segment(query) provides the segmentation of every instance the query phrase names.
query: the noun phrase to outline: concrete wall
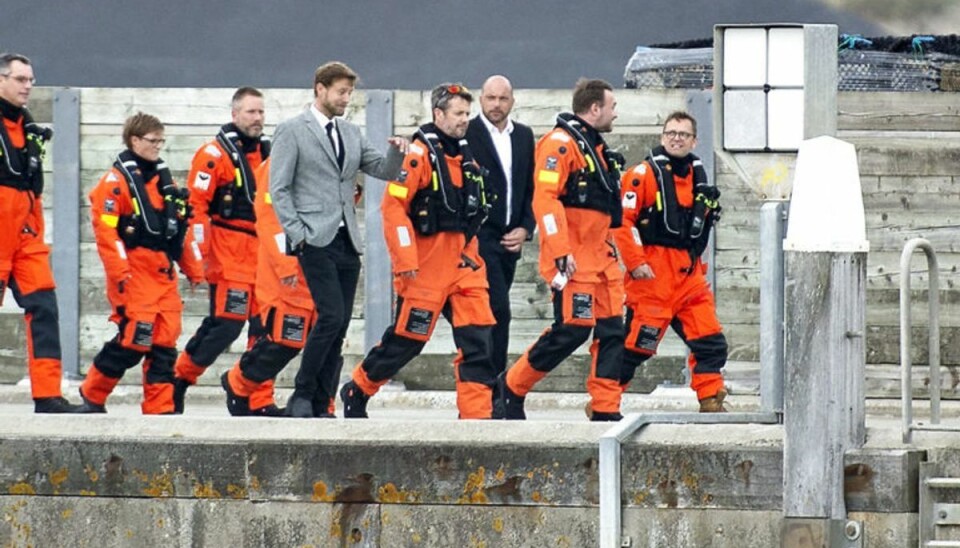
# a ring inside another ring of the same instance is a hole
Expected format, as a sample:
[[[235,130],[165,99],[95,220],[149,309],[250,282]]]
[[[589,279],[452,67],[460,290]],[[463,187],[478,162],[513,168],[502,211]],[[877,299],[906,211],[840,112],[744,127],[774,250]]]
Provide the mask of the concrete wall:
[[[71,427],[70,417],[38,417],[29,424],[13,421],[0,426],[0,541],[5,546],[164,546],[577,547],[598,545],[598,438],[608,427],[593,423],[495,422],[297,421],[184,416],[169,420],[102,416],[84,418],[82,433]],[[706,546],[732,548],[777,546],[781,524],[783,429],[776,425],[711,425],[709,435],[698,425],[651,425],[624,443],[622,454],[623,531],[636,547]],[[918,463],[924,459],[924,450],[872,447],[846,455],[845,491],[851,518],[865,520],[868,548],[899,548],[916,544]]]
[[[940,252],[944,380],[945,396],[956,396],[960,375],[953,372],[960,363],[960,295],[956,289],[960,259],[955,239],[960,192],[956,189],[960,172],[960,116],[954,94],[840,93],[839,136],[858,145],[871,252],[868,261],[868,392],[873,395],[898,395],[898,318],[899,250],[907,239],[920,235],[931,240]],[[731,346],[731,379],[739,390],[754,390],[757,384],[759,279],[757,218],[762,200],[788,197],[794,158],[783,154],[717,157],[717,182],[723,191],[724,219],[718,228],[716,261],[718,310]],[[230,89],[85,89],[80,90],[81,139],[79,188],[48,190],[76,192],[79,207],[87,208],[86,194],[120,150],[120,128],[125,117],[141,109],[159,116],[167,126],[168,143],[163,156],[182,182],[193,152],[229,118]],[[678,90],[617,90],[620,117],[609,140],[623,152],[630,164],[642,160],[649,148],[657,143],[661,122],[668,112],[685,106],[685,93]],[[116,328],[106,320],[109,308],[102,294],[103,271],[94,246],[87,213],[81,213],[81,371]],[[550,322],[549,292],[536,274],[537,245],[526,245],[512,295],[514,322],[510,352],[519,354]],[[442,322],[425,355],[405,370],[405,379],[412,387],[452,387],[448,363],[454,349],[448,328]],[[566,90],[518,90],[515,116],[540,135],[551,127],[556,112],[569,109],[570,92]],[[19,313],[9,296],[0,312],[0,379],[13,380],[22,377],[25,342]],[[397,91],[394,103],[395,133],[407,135],[430,117],[425,92]],[[680,381],[683,347],[671,335],[661,348],[662,360],[654,361],[636,385],[647,390],[664,377]],[[294,115],[312,99],[309,90],[265,90],[269,125]],[[550,390],[582,390],[585,348],[538,387]],[[345,349],[348,367],[361,356],[363,334],[362,283]],[[185,291],[184,344],[207,310],[205,289],[194,294]],[[916,347],[914,363],[925,363],[925,302],[919,299],[914,308]],[[50,121],[53,90],[40,88],[31,104],[40,121]],[[916,298],[925,299],[926,269],[918,257],[911,272]],[[348,115],[355,123],[365,124],[364,93],[357,92]],[[218,369],[229,366],[243,346],[242,339],[215,365]],[[927,377],[919,372],[914,377],[917,389],[922,391]]]

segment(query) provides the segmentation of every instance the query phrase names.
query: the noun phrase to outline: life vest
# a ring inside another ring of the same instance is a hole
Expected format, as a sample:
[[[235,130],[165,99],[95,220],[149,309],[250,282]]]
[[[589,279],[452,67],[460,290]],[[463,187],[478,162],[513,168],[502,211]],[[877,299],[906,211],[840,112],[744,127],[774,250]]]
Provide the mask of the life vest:
[[[618,228],[622,222],[622,205],[620,197],[620,169],[623,163],[623,157],[610,149],[598,134],[602,148],[603,162],[599,158],[594,147],[589,143],[582,130],[583,126],[579,120],[570,114],[559,114],[555,127],[565,131],[576,143],[587,164],[586,167],[570,174],[565,184],[565,192],[559,199],[565,207],[589,209],[599,211],[611,216],[611,228]]]
[[[217,188],[210,209],[224,219],[255,221],[254,203],[256,192],[256,181],[251,168],[242,149],[242,144],[239,132],[233,123],[223,125],[216,137],[216,141],[226,152],[234,168],[234,178],[228,183]],[[265,136],[261,136],[259,145],[260,159],[264,161],[269,157],[270,149],[270,140]]]
[[[28,110],[23,107],[21,122],[23,126],[25,146],[18,148],[14,146],[4,123],[0,119],[0,178],[0,185],[33,192],[38,196],[42,193],[44,185],[42,160],[45,154],[44,144],[52,137],[52,130],[40,127],[35,124]]]
[[[418,190],[411,204],[410,215],[415,230],[422,235],[431,235],[440,232],[461,232],[471,237],[475,235],[486,216],[492,202],[495,198],[486,188],[483,177],[486,170],[475,161],[465,139],[459,139],[462,177],[462,184],[459,188],[453,184],[445,158],[442,144],[435,132],[424,132],[421,128],[414,136],[414,140],[422,141],[427,147],[432,170],[431,184],[426,188]]]
[[[692,154],[691,168],[693,172],[694,202],[692,207],[684,207],[679,204],[669,158],[659,146],[647,158],[654,171],[658,187],[656,198],[652,205],[641,210],[638,216],[636,226],[644,245],[655,245],[692,251],[692,258],[698,257],[706,247],[711,228],[719,219],[720,207],[718,202],[719,192],[716,188],[708,184],[707,175],[701,160]],[[671,178],[668,185],[665,180],[667,176]]]
[[[175,186],[168,167],[162,160],[158,162],[158,190],[164,200],[164,206],[161,210],[153,207],[148,194],[145,181],[132,152],[125,150],[119,154],[113,165],[123,176],[129,188],[133,211],[131,215],[122,215],[116,228],[127,249],[141,247],[166,253],[172,261],[178,260],[182,253],[184,240],[187,230],[188,207],[186,203],[188,191]]]

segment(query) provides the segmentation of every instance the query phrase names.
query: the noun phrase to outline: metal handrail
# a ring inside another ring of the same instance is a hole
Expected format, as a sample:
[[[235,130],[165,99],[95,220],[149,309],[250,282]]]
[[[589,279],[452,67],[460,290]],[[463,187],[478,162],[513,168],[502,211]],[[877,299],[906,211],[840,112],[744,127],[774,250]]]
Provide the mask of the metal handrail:
[[[901,279],[900,284],[900,342],[902,421],[902,437],[904,443],[911,443],[913,430],[960,430],[938,426],[940,422],[940,335],[939,312],[939,268],[935,251],[928,240],[921,238],[915,238],[907,242],[901,255],[900,266]],[[930,381],[929,385],[931,413],[931,426],[913,422],[912,404],[913,400],[911,372],[912,364],[910,355],[912,318],[910,306],[910,264],[914,251],[918,248],[923,249],[927,259],[929,278],[928,300],[929,326],[928,348],[930,373]]]

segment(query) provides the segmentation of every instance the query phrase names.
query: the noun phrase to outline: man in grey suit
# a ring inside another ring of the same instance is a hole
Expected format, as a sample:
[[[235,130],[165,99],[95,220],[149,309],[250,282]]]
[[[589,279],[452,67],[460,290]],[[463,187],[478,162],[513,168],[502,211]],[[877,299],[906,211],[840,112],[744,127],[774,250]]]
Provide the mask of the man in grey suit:
[[[358,171],[383,180],[398,178],[408,141],[392,136],[386,157],[370,144],[357,126],[342,119],[355,87],[357,74],[343,63],[331,62],[318,67],[314,79],[315,102],[301,114],[280,124],[275,132],[270,171],[270,191],[274,209],[287,237],[289,247],[298,257],[317,311],[317,319],[306,340],[293,394],[287,404],[287,414],[293,417],[333,417],[329,410],[337,385],[342,362],[341,349],[351,315],[359,276],[362,241],[356,219],[356,204],[361,190],[355,181]],[[296,283],[295,273],[283,282]],[[285,322],[286,318],[271,318],[271,322]],[[297,329],[283,324],[283,329]]]

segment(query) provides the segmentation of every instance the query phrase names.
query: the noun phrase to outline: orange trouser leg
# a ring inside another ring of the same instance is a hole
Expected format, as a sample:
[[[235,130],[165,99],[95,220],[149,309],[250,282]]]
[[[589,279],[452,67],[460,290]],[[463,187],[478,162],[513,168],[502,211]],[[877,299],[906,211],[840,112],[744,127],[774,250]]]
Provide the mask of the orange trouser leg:
[[[600,341],[596,338],[590,345],[591,363],[590,372],[586,381],[586,388],[591,398],[590,406],[595,412],[610,413],[615,413],[620,411],[621,398],[623,390],[619,378],[605,378],[598,376],[597,372]]]
[[[461,375],[461,367],[463,363],[463,351],[459,350],[454,362],[454,368],[456,384],[457,404],[460,419],[488,419],[492,417],[492,389],[489,385],[479,382],[464,380]]]
[[[104,374],[98,369],[96,365],[91,365],[86,374],[86,378],[80,388],[81,393],[83,397],[93,403],[101,406],[105,405],[106,400],[120,380],[120,377],[111,377]]]
[[[192,361],[188,352],[184,351],[179,354],[176,362],[174,372],[176,378],[185,380],[191,385],[196,384],[197,380],[206,370],[206,368],[198,365]]]
[[[383,385],[390,381],[389,377],[379,381],[374,381],[369,378],[363,366],[363,362],[360,362],[354,369],[352,373],[352,380],[366,396],[371,397],[376,394]]]
[[[547,374],[547,372],[534,369],[531,365],[528,358],[529,351],[526,351],[518,360],[507,372],[506,377],[506,383],[511,392],[521,397],[525,397],[539,381],[543,379]]]
[[[275,405],[274,392],[274,382],[272,379],[262,382],[249,396],[249,405],[251,410],[261,409],[271,405]]]

